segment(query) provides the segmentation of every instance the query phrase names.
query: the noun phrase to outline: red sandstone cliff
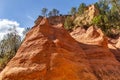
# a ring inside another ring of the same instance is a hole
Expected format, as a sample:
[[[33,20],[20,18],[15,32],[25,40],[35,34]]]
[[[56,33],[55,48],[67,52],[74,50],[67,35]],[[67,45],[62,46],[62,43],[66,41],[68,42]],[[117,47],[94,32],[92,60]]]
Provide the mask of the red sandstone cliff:
[[[51,25],[47,19],[43,19],[35,25],[27,34],[25,39],[18,51],[16,55],[8,64],[5,68],[0,74],[0,80],[120,80],[120,63],[109,49],[107,45],[108,43],[107,39],[99,29],[96,30],[94,27],[90,27],[87,31],[84,31],[84,35],[79,32],[82,30],[73,33],[79,34],[77,36],[73,34],[72,36],[63,28],[62,24],[55,25]],[[94,42],[92,41],[97,41],[93,45]],[[80,36],[83,35],[85,36]]]
[[[32,28],[27,35],[24,42],[23,43],[17,53],[15,57],[9,62],[7,66],[2,72],[0,75],[3,80],[44,80],[64,80],[62,79],[69,80],[77,80],[82,79],[84,80],[89,78],[90,79],[96,79],[96,77],[94,76],[89,64],[88,60],[85,59],[85,55],[78,42],[73,39],[62,26],[61,24],[59,25],[54,26],[50,25],[46,19],[44,19],[40,24]]]

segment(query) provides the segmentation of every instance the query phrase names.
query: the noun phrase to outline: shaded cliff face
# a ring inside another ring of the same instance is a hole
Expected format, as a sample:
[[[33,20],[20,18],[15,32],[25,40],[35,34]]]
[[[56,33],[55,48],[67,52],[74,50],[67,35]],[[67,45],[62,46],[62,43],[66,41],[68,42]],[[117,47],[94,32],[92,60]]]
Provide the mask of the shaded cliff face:
[[[51,25],[47,19],[43,19],[35,25],[27,34],[25,39],[18,51],[15,57],[10,61],[6,67],[0,74],[0,80],[118,80],[120,79],[119,74],[120,76],[120,64],[116,59],[113,54],[108,48],[106,44],[108,44],[108,43],[105,36],[98,30],[94,29],[94,27],[89,28],[87,32],[83,30],[85,36],[80,37],[78,36],[82,35],[79,30],[78,28],[77,32],[72,32],[74,33],[72,36],[63,28],[62,24],[55,25]],[[93,44],[92,40],[99,42],[97,43]],[[98,38],[97,40],[95,39]]]
[[[49,24],[53,25],[54,24],[55,25],[60,24],[64,24],[65,20],[67,17],[67,16],[71,16],[69,15],[63,15],[59,16],[51,16],[48,18]],[[38,24],[42,21],[43,17],[44,16],[39,16],[34,23],[37,25],[40,25]]]
[[[110,39],[109,42],[108,46],[111,51],[119,62],[120,62],[120,37],[117,39]]]

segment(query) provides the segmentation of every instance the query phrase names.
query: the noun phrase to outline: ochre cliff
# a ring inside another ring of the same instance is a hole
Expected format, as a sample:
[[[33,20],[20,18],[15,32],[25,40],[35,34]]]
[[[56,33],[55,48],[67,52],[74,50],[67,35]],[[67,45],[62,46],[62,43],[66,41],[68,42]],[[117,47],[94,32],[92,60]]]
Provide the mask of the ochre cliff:
[[[97,80],[119,80],[120,78],[119,76],[120,72],[119,73],[120,68],[120,64],[119,59],[120,61],[120,54],[119,56],[120,52],[117,49],[117,48],[110,47],[110,42],[109,44],[107,36],[104,35],[100,29],[97,29],[93,26],[89,27],[85,32],[85,30],[80,28],[79,30],[77,29],[74,30],[71,34],[71,36],[77,40],[77,41],[81,43],[81,47],[84,51],[90,64],[95,76],[97,77]],[[84,31],[81,35],[80,31],[81,32]],[[113,48],[112,50],[110,49]],[[112,47],[112,44],[111,45]]]
[[[62,15],[58,16],[51,16],[48,18],[49,24],[53,24],[51,25],[55,24],[54,25],[60,24],[64,24],[65,20],[68,16],[72,16],[70,15]],[[43,16],[39,16],[35,21],[34,23],[37,25],[39,25],[39,24],[42,20],[44,17]]]
[[[89,79],[91,80],[96,79],[90,67],[88,60],[85,59],[85,56],[86,57],[84,52],[80,46],[78,42],[73,39],[62,26],[61,24],[55,26],[48,24],[50,23],[46,20],[48,19],[43,19],[39,25],[33,27],[28,33],[23,43],[19,49],[16,55],[8,64],[6,68],[2,71],[0,75],[2,80],[78,80],[80,79],[85,80]]]
[[[86,44],[95,45],[97,45],[107,47],[108,42],[107,38],[103,33],[101,30],[102,29],[96,28],[94,26],[90,26],[86,31],[84,28],[79,29],[81,28],[75,29],[72,33],[71,31],[71,36],[79,42]],[[78,31],[79,31],[79,32],[78,33]]]
[[[117,39],[110,39],[109,42],[108,46],[111,51],[119,62],[120,62],[120,37]]]
[[[5,68],[0,74],[0,80],[120,80],[120,63],[116,58],[112,52],[108,47],[108,42],[107,37],[103,35],[102,31],[98,29],[95,29],[92,25],[87,31],[80,28],[75,31],[73,31],[74,34],[71,33],[71,35],[64,29],[62,24],[55,25],[51,25],[48,19],[44,18],[35,25],[27,34],[25,39],[14,58],[12,58]],[[82,29],[83,33],[80,33]]]

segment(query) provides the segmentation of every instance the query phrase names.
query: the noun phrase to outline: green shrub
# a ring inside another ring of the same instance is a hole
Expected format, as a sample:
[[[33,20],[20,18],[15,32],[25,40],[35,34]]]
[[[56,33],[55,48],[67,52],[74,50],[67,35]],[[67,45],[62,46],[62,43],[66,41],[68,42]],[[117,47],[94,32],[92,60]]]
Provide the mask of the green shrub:
[[[64,28],[68,30],[72,30],[72,29],[74,26],[72,18],[69,16],[65,19],[64,26]]]

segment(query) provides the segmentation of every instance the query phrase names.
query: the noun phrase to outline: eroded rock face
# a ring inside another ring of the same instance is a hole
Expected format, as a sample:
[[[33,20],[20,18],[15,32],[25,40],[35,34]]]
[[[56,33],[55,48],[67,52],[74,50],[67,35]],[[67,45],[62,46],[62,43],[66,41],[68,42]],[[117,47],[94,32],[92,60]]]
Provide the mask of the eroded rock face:
[[[109,50],[108,46],[108,42],[107,37],[103,34],[101,30],[96,28],[93,26],[92,26],[88,28],[85,32],[81,34],[80,32],[84,31],[80,29],[79,28],[79,32],[78,29],[73,31],[71,34],[71,36],[79,42],[81,43],[81,45],[80,43],[81,47],[84,51],[87,57],[87,60],[89,60],[89,62],[91,65],[92,71],[93,69],[94,74],[97,78],[99,80],[114,80],[118,79],[119,80],[120,78],[118,75],[119,74],[120,74],[117,70],[119,70],[120,68],[120,63],[118,62],[119,60],[117,59],[120,58],[117,53],[114,51]],[[112,53],[114,52],[117,54]],[[113,66],[115,65],[118,67]],[[117,48],[113,49],[116,50],[116,49]],[[75,34],[72,33],[77,33]]]
[[[109,44],[108,45],[109,48],[112,52],[118,61],[120,62],[120,38],[116,39],[111,39]]]
[[[53,24],[56,25],[61,23],[64,24],[65,20],[68,16],[72,16],[70,15],[63,15],[59,16],[51,16],[48,18],[49,24]],[[42,20],[44,17],[43,16],[39,16],[35,21],[35,23],[34,21],[35,25],[39,25],[39,24]]]
[[[86,44],[95,45],[104,46],[102,47],[107,47],[108,43],[107,37],[106,37],[100,29],[97,29],[93,26],[90,27],[83,33],[82,34],[78,33],[78,30],[77,33],[75,29],[71,34],[71,36],[79,42]],[[72,33],[74,33],[78,34],[76,35]],[[81,29],[80,32],[82,31]]]
[[[77,38],[73,39],[70,35],[62,26],[62,24],[54,25],[50,25],[48,20],[47,19],[43,19],[27,33],[26,37],[23,43],[19,49],[15,57],[10,61],[6,67],[0,74],[0,80],[119,80],[120,78],[120,64],[113,55],[107,47],[97,45],[85,44],[78,42],[79,41]],[[88,39],[87,37],[93,38],[93,40],[101,35],[103,35],[98,32],[100,31],[95,31],[93,27],[89,29],[91,32],[86,31],[84,34],[88,33],[84,39]],[[78,33],[80,33],[79,30]]]
[[[120,49],[120,36],[117,43],[115,46],[119,49]]]
[[[40,24],[32,28],[28,33],[25,39],[25,40],[19,49],[15,57],[9,62],[7,66],[2,72],[0,75],[1,76],[1,80],[81,80],[79,79],[85,80],[89,79],[90,80],[95,80],[96,78],[93,74],[88,61],[84,58],[86,57],[83,50],[82,50],[80,46],[67,32],[62,26],[61,24],[54,26],[50,25],[46,19],[44,19]]]

